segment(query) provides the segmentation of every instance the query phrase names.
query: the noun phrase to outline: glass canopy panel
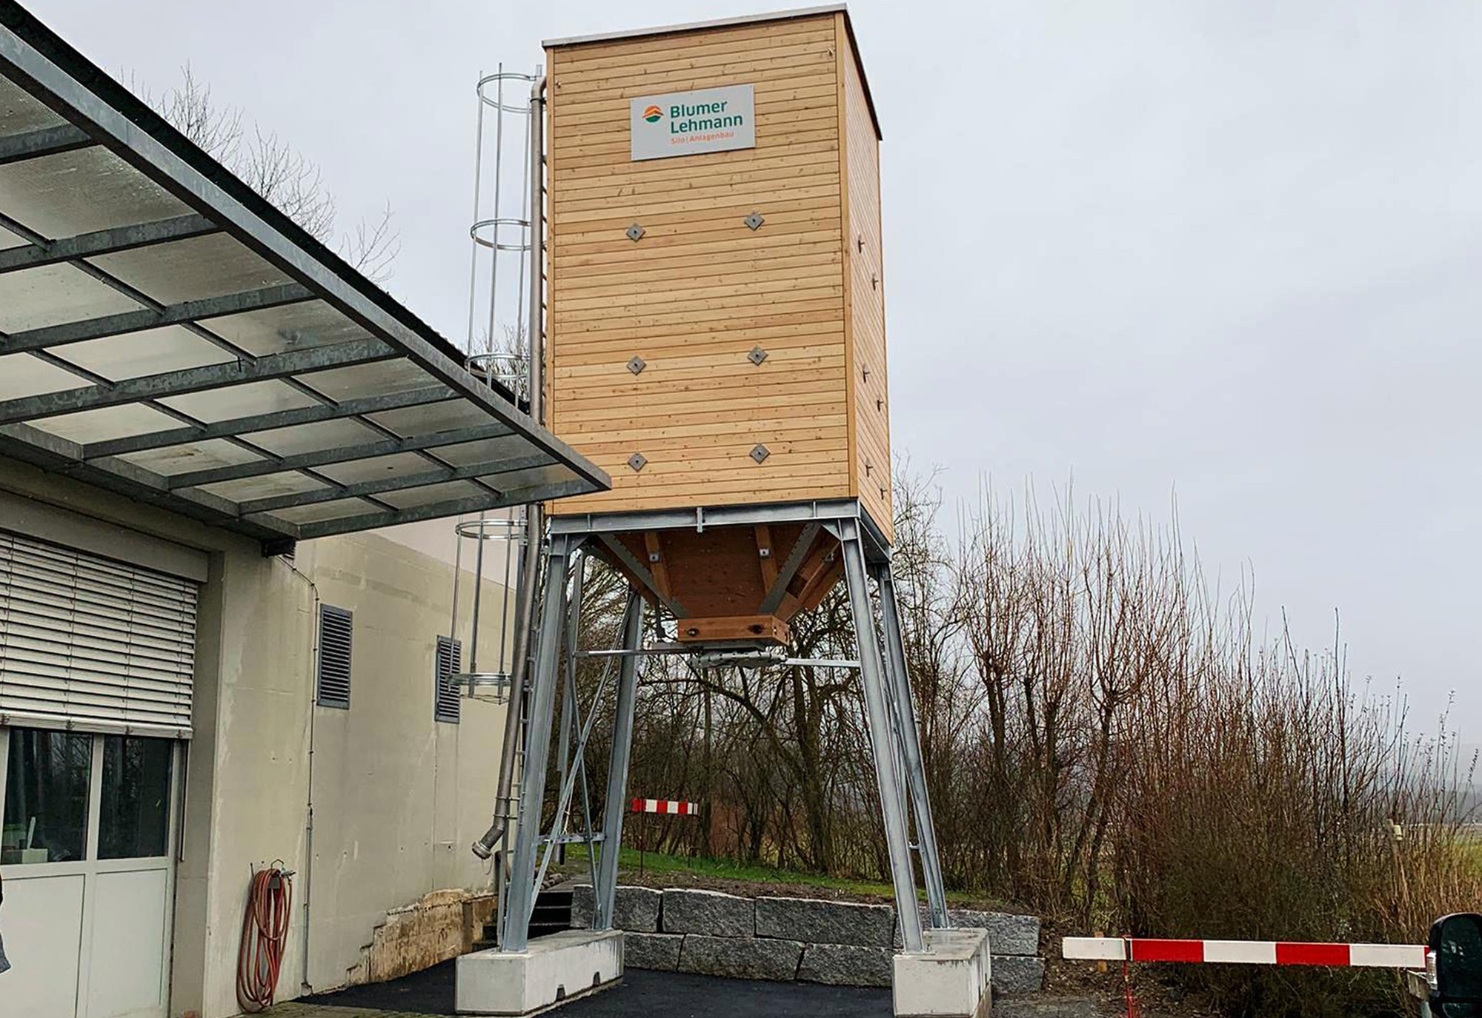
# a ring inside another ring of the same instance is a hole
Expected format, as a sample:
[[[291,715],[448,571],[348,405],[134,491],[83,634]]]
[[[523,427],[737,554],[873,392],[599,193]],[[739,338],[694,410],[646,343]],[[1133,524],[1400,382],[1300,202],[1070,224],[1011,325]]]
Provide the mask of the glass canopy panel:
[[[268,514],[260,514],[299,525],[354,516],[374,514],[385,512],[381,507],[361,499],[352,498],[280,509]]]
[[[385,492],[375,496],[380,500],[399,509],[418,507],[444,501],[454,501],[473,498],[483,495],[489,495],[488,490],[468,481],[454,481],[395,491]]]
[[[260,461],[264,458],[225,440],[210,440],[205,442],[186,444],[159,449],[124,454],[120,458],[162,475],[169,476],[183,473]]]
[[[10,333],[141,309],[140,304],[111,287],[89,276],[77,267],[66,264],[55,264],[0,274],[0,332]]]
[[[285,471],[272,474],[215,483],[199,486],[199,490],[205,491],[234,502],[243,502],[263,498],[300,494],[330,487],[321,481],[297,471]]]
[[[299,380],[336,402],[352,398],[375,396],[434,386],[437,382],[408,361],[396,360],[326,370],[298,376]]]
[[[110,439],[136,436],[180,427],[179,422],[168,415],[142,404],[135,403],[78,412],[31,422],[33,427],[68,440],[84,444]]]
[[[90,381],[27,353],[19,353],[0,356],[0,401],[78,388],[91,385]]]
[[[183,326],[170,326],[57,347],[56,355],[69,362],[113,381],[233,361],[234,356],[195,335]]]
[[[368,444],[383,439],[382,434],[352,419],[342,419],[250,433],[244,436],[252,443],[280,456],[286,456]]]
[[[0,75],[0,137],[26,133],[66,125],[66,121],[9,79]]]
[[[172,304],[261,289],[290,282],[289,277],[234,239],[224,234],[213,234],[92,258],[89,262],[161,303]]]
[[[368,415],[369,419],[403,437],[411,437],[486,425],[496,423],[492,417],[475,405],[465,400],[453,400],[446,402],[405,408]]]
[[[217,335],[256,356],[372,338],[370,333],[321,300],[201,320],[201,324]]]
[[[172,218],[188,214],[191,209],[107,149],[98,146],[0,165],[0,209],[24,226],[51,239]]]
[[[342,484],[348,484],[427,473],[439,469],[439,465],[415,453],[398,453],[389,455],[326,465],[315,468],[318,473]]]
[[[473,466],[486,463],[493,463],[542,454],[531,442],[519,436],[510,435],[491,439],[439,447],[434,451],[438,458],[455,466]]]
[[[568,467],[558,464],[511,472],[482,478],[487,484],[502,492],[508,492],[540,485],[556,484],[572,479],[572,474]]]
[[[197,420],[209,423],[319,405],[314,399],[282,381],[266,380],[210,389],[184,395],[164,398],[160,402]]]

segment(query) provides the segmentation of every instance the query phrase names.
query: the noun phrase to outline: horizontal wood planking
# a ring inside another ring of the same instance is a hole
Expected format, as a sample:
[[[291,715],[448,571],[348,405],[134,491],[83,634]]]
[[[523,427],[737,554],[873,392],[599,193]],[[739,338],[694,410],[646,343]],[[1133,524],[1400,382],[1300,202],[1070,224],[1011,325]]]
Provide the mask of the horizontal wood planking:
[[[889,539],[893,533],[893,502],[884,306],[884,285],[877,132],[857,66],[845,40],[846,58],[843,62],[845,145],[849,234],[846,238],[850,278],[850,330],[853,349],[855,436],[853,484],[866,510]]]
[[[844,496],[850,484],[842,231],[844,219],[834,18],[825,14],[798,20],[557,49],[551,53],[550,383],[552,427],[614,476],[614,491],[560,501],[551,508],[558,513],[789,501]],[[758,143],[754,149],[638,162],[629,161],[629,103],[633,97],[742,83],[754,85]],[[752,232],[740,221],[753,210],[765,217],[762,228]],[[770,455],[759,465],[749,455],[757,441],[767,445]],[[745,359],[754,344],[769,354],[760,367]],[[625,366],[635,353],[647,363],[636,377]],[[626,463],[634,451],[648,461],[637,474]],[[638,244],[625,237],[634,221],[646,231]]]

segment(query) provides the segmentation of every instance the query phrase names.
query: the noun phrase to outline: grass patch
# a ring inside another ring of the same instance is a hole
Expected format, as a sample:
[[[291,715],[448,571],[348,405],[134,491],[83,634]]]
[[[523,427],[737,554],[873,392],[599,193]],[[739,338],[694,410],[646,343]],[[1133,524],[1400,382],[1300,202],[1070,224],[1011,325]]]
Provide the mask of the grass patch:
[[[804,871],[784,869],[723,859],[671,855],[649,851],[643,854],[643,870],[647,875],[679,874],[721,881],[813,887],[856,895],[894,898],[891,884],[834,877]],[[587,849],[585,845],[568,845],[565,864],[557,868],[563,873],[580,878],[589,873]],[[618,868],[623,877],[638,875],[640,854],[636,849],[622,848]],[[956,907],[983,902],[983,897],[948,891],[948,902]],[[918,897],[924,902],[924,890],[918,890]]]

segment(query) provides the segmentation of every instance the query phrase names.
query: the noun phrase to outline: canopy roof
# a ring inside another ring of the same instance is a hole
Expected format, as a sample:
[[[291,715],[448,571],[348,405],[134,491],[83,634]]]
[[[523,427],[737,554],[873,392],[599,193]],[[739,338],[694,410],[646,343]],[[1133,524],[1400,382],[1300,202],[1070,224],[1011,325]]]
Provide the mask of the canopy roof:
[[[0,452],[267,541],[304,539],[590,492],[610,486],[609,476],[529,419],[504,389],[494,390],[466,370],[459,350],[278,211],[14,3],[0,0]]]

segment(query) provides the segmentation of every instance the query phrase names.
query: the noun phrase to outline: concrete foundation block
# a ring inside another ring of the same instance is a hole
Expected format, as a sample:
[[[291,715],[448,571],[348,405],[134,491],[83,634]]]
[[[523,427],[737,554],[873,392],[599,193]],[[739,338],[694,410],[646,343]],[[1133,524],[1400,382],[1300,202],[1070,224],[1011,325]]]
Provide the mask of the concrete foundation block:
[[[1037,992],[1042,989],[1045,975],[1045,961],[1038,957],[993,955],[992,959],[991,979],[993,990],[997,993],[1011,995]]]
[[[1039,948],[1040,921],[1038,917],[1006,913],[963,909],[949,909],[948,916],[953,927],[983,929],[989,932],[990,950],[993,955],[1038,955]],[[898,921],[893,928],[893,946],[899,950],[903,944]],[[929,913],[922,908],[921,919],[923,930],[928,926]]]
[[[891,945],[894,922],[894,910],[888,906],[850,903],[808,899],[763,897],[755,901],[755,931],[757,936],[796,940],[811,944],[829,944],[887,948]]]
[[[624,932],[624,968],[676,971],[679,965],[684,935],[655,933]]]
[[[689,889],[667,889],[663,894],[661,917],[663,933],[693,934],[712,937],[749,938],[755,935],[755,900],[712,891]]]
[[[810,943],[805,945],[797,975],[797,980],[831,985],[888,987],[892,984],[892,953],[890,948]]]
[[[616,931],[601,932],[569,930],[532,941],[525,952],[505,953],[492,949],[461,956],[456,962],[455,1009],[460,1014],[485,1015],[528,1015],[563,1001],[604,988],[620,979],[623,969],[623,934]]]
[[[774,939],[718,937],[691,934],[684,937],[678,967],[681,972],[736,978],[782,981],[792,981],[796,978],[804,946],[801,942]]]
[[[659,929],[661,903],[665,893],[659,890],[635,886],[620,886],[616,888],[613,914],[613,926],[619,930],[643,933],[656,933]]]
[[[924,930],[925,952],[895,955],[893,961],[893,983],[894,1011],[897,1018],[984,1018],[991,1007],[991,962],[986,931],[976,929]]]

